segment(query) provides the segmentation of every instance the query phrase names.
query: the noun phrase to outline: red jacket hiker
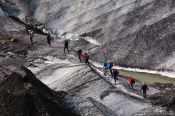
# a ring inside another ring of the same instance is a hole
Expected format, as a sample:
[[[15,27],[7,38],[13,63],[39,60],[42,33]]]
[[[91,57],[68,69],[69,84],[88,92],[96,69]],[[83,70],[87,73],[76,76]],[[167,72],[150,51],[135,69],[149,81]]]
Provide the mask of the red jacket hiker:
[[[133,78],[129,77],[128,79],[129,87],[133,92],[134,90],[133,84],[135,83],[135,82]]]
[[[89,57],[87,53],[85,51],[84,56],[85,63],[88,63]]]
[[[129,77],[128,80],[129,85],[130,84],[134,84],[135,82],[133,78]]]

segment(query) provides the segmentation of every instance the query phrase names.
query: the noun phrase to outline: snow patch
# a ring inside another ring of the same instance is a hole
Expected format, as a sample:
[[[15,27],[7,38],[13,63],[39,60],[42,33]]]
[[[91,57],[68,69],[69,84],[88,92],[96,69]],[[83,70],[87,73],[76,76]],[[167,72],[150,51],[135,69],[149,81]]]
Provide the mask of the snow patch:
[[[68,67],[57,69],[52,75],[48,76],[45,77],[41,79],[42,82],[47,85],[51,88],[56,90],[57,91],[61,89],[60,85],[61,86],[60,82],[61,84],[62,82],[62,84],[66,81],[67,77],[71,77],[72,74],[78,70],[82,68],[82,66],[78,66],[74,67]]]
[[[83,38],[83,39],[93,44],[98,46],[101,45],[99,42],[89,37],[87,37]]]
[[[57,64],[61,63],[70,64],[72,63],[67,59],[63,60],[56,58],[52,56],[47,56],[43,58],[48,59],[44,62],[47,64],[52,64],[59,63]]]

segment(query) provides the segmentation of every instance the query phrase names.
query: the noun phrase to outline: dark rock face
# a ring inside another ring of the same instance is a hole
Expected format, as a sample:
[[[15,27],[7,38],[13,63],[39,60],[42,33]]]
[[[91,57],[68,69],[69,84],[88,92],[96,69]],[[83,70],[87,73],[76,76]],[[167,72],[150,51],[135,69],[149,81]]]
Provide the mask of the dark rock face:
[[[70,112],[63,103],[63,101],[56,96],[56,94],[40,81],[38,80],[32,72],[24,67],[21,67],[18,71],[12,74],[9,78],[5,80],[0,83],[0,101],[1,103],[0,108],[0,112],[1,116],[13,116],[11,115],[20,116],[62,116],[75,115],[75,114]]]
[[[153,84],[153,86],[154,87],[160,90],[161,91],[149,97],[150,102],[154,105],[158,105],[166,108],[166,110],[171,110],[175,112],[175,88],[174,90],[175,86],[173,84],[169,83],[161,84],[163,83],[157,83]]]
[[[25,30],[25,26],[19,23],[18,23],[10,18],[5,16],[1,16],[3,17],[0,17],[0,22],[1,28],[0,29],[0,33],[4,34],[4,37],[5,35],[7,39],[9,35],[10,36],[12,36],[10,37],[15,36],[20,37],[19,34],[20,31],[24,31]],[[23,36],[24,38],[24,35],[21,35],[21,38]]]
[[[22,20],[24,21],[27,20],[28,16],[32,14],[33,10],[35,10],[35,8],[31,6],[35,6],[36,5],[32,4],[32,0],[22,0],[24,1],[18,0],[2,0],[1,2],[0,0],[0,5],[3,11],[7,13],[8,16],[13,16],[18,17]]]
[[[159,105],[163,107],[166,107],[168,109],[166,110],[171,110],[175,112],[175,93],[174,95],[175,90],[166,90],[162,91],[162,92],[150,97],[150,100],[153,105]]]
[[[169,90],[173,88],[174,88],[174,84],[170,83],[154,83],[153,86],[154,87],[160,90],[166,90],[164,89]]]
[[[14,70],[24,64],[25,60],[25,57],[27,53],[27,49],[29,44],[31,44],[26,41],[28,40],[25,31],[25,26],[19,23],[18,23],[10,18],[6,16],[0,16],[0,26],[1,24],[0,31],[0,68],[1,72],[0,77],[1,78],[0,81],[5,77],[6,77],[13,72],[14,72]],[[18,41],[13,41],[13,40],[17,40]]]

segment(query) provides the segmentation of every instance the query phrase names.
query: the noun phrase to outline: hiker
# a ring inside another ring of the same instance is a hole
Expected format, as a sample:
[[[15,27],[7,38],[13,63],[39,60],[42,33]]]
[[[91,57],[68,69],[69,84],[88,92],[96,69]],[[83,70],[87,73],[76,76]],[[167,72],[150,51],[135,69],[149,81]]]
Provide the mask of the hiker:
[[[113,63],[110,61],[109,60],[108,67],[110,71],[112,77],[113,74],[112,67],[113,67]]]
[[[147,93],[146,92],[148,89],[147,85],[143,82],[143,84],[140,90],[141,91],[143,91],[143,97],[146,98],[147,98]]]
[[[34,31],[30,30],[28,30],[28,31],[30,38],[31,43],[33,43]]]
[[[52,38],[50,33],[47,33],[47,42],[50,47],[51,45],[51,40]]]
[[[104,61],[103,64],[103,72],[104,76],[106,76],[107,72],[108,65],[106,61]]]
[[[68,49],[69,45],[69,40],[67,38],[64,43],[65,44],[64,49],[64,53],[66,48],[69,53],[69,47]]]
[[[77,52],[79,57],[80,63],[81,61],[81,59],[82,51],[79,47]]]
[[[119,73],[118,69],[113,69],[113,77],[116,84],[116,80],[118,80],[118,77]]]
[[[128,80],[129,87],[134,93],[134,89],[133,85],[135,82],[135,80],[131,77],[129,77]]]
[[[87,53],[85,51],[84,56],[85,63],[89,63],[89,57]]]

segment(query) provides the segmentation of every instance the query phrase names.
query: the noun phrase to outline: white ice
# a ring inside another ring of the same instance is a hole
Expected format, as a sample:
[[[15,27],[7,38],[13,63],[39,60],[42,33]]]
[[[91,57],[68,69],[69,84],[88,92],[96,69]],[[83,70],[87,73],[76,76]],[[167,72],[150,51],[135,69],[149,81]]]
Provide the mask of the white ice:
[[[104,103],[108,106],[114,111],[117,113],[115,114],[121,115],[125,114],[125,116],[129,116],[145,108],[149,107],[148,104],[139,102],[139,101],[134,100],[132,101],[133,100],[128,100],[128,98],[121,94],[111,93],[111,94],[103,99],[103,103]]]
[[[93,39],[89,37],[87,37],[83,38],[83,39],[95,45],[99,45],[97,46],[101,45],[98,41]]]
[[[175,78],[175,72],[173,71],[162,71],[150,70],[146,69],[132,68],[128,67],[128,68],[118,66],[114,66],[114,68],[120,69],[128,71],[136,72],[140,72],[152,74],[158,74],[164,76],[170,77],[171,78]],[[92,63],[97,67],[101,67],[102,69],[102,65],[100,63],[94,62]]]

